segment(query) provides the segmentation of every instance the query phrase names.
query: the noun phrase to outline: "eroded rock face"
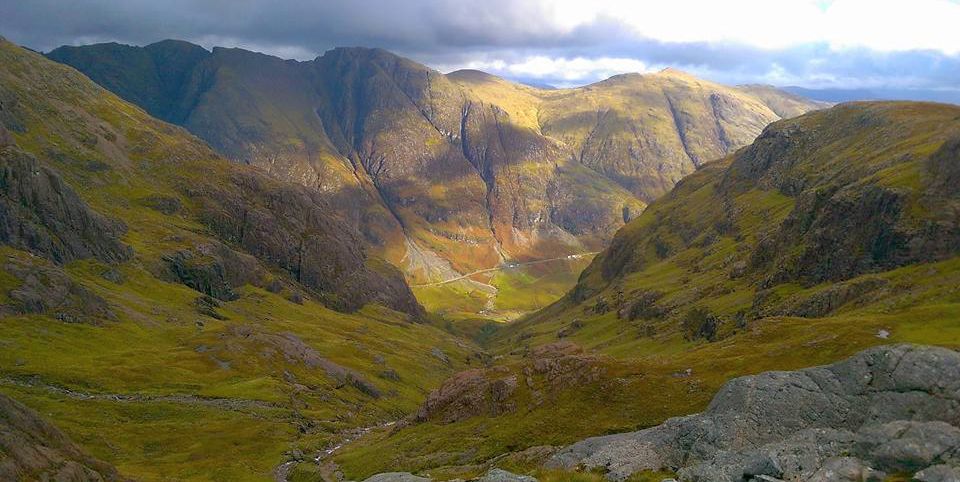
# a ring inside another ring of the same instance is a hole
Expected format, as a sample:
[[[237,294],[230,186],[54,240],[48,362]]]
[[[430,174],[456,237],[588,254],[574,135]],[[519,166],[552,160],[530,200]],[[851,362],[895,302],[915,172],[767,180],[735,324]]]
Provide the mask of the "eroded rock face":
[[[684,481],[742,481],[760,475],[784,480],[849,480],[844,478],[824,479],[826,473],[849,474],[917,472],[936,465],[960,466],[960,353],[941,348],[898,345],[873,348],[837,364],[791,372],[771,372],[735,379],[725,385],[702,414],[670,419],[662,425],[641,431],[586,439],[562,450],[547,462],[550,466],[606,470],[608,479],[621,480],[640,470],[675,469]]]
[[[518,386],[518,377],[506,370],[496,369],[491,370],[476,369],[458,373],[446,380],[440,388],[433,390],[412,418],[412,422],[417,423],[429,420],[437,420],[443,423],[452,423],[479,415],[487,415],[494,416],[513,411],[516,406],[509,399]]]
[[[276,182],[254,172],[247,171],[234,174],[227,183],[189,188],[186,193],[201,202],[201,220],[224,242],[285,271],[291,278],[321,297],[324,302],[335,309],[352,311],[370,302],[376,302],[419,318],[424,312],[398,270],[384,263],[371,260],[363,248],[365,244],[358,234],[334,215],[320,194],[299,186]],[[240,273],[227,269],[222,273],[209,273],[225,285],[234,285],[226,278],[250,277],[250,269],[244,269]],[[238,256],[217,256],[222,260],[235,259],[234,266],[244,259]]]
[[[0,268],[18,281],[18,285],[7,292],[5,301],[0,304],[0,315],[23,314],[47,314],[63,322],[97,324],[105,320],[114,320],[115,316],[105,300],[76,282],[68,276],[61,267],[47,260],[21,252],[17,252],[9,255],[0,262]]]
[[[219,243],[210,243],[196,246],[193,250],[182,250],[166,254],[161,257],[166,269],[165,278],[184,284],[200,292],[223,301],[231,301],[239,297],[233,289],[246,284],[264,286],[267,273],[252,256],[234,251]]]
[[[115,468],[84,453],[54,426],[41,418],[38,414],[16,401],[0,393],[0,455],[0,480],[42,480],[83,482],[116,481],[125,480],[118,473]]]
[[[0,242],[17,248],[26,250],[60,264],[77,259],[94,257],[106,262],[124,261],[132,257],[132,249],[119,240],[127,228],[122,222],[110,219],[92,210],[56,172],[40,165],[35,158],[11,145],[3,147],[0,140]]]

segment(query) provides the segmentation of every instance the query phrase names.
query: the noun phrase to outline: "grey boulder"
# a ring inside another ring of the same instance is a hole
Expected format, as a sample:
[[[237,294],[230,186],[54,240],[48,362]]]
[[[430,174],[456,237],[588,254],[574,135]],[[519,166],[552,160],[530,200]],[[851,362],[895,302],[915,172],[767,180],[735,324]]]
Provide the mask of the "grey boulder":
[[[363,482],[430,482],[431,479],[417,476],[407,472],[392,472],[388,473],[377,474],[368,478]]]
[[[478,482],[538,482],[538,479],[528,476],[514,474],[501,469],[492,469],[485,475],[478,480]]]
[[[960,468],[946,465],[938,465],[929,467],[915,474],[914,479],[919,482],[960,482]]]
[[[723,386],[704,413],[671,419],[659,426],[641,431],[590,438],[561,450],[547,462],[548,467],[605,471],[609,479],[622,480],[641,470],[675,469],[681,481],[806,480],[830,472],[868,475],[885,471],[914,473],[937,464],[957,465],[960,437],[960,353],[941,348],[905,345],[872,348],[835,364],[790,372],[770,372],[734,379]],[[859,460],[835,460],[846,455]]]

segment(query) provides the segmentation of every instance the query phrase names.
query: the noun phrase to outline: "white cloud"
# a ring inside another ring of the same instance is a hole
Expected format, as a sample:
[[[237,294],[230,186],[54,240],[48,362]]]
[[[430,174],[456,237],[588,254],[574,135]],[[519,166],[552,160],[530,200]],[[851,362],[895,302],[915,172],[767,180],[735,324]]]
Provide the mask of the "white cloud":
[[[109,41],[143,45],[166,38],[180,38],[205,45],[238,46],[286,57],[309,59],[335,46],[374,46],[388,49],[443,70],[472,67],[514,79],[535,80],[560,86],[589,83],[618,73],[651,71],[668,65],[723,83],[761,82],[813,86],[912,86],[916,88],[956,88],[960,73],[960,0],[348,0],[165,0],[0,0],[0,33],[15,41],[43,51],[62,45]]]
[[[763,49],[779,49],[812,43],[825,43],[836,49],[851,48],[865,48],[880,51],[935,50],[952,55],[960,52],[960,2],[949,0],[675,0],[664,2],[633,0],[538,0],[557,29],[568,32],[604,19],[621,23],[639,37],[673,43],[703,42],[740,44]]]
[[[535,79],[548,79],[561,85],[582,83],[600,79],[623,73],[646,72],[653,70],[645,63],[635,59],[606,57],[594,58],[574,57],[576,58],[550,57],[541,55],[528,57],[514,62],[508,62],[500,59],[484,61],[474,61],[458,67],[447,67],[443,70],[455,70],[459,68],[464,68],[482,70],[498,75],[514,78]]]

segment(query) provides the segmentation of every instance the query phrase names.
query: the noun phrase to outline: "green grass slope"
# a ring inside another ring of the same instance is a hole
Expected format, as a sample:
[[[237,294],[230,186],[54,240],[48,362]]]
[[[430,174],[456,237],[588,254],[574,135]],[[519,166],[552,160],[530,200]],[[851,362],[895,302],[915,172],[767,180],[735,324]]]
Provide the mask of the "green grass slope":
[[[581,276],[576,287],[559,302],[486,337],[488,348],[499,357],[494,367],[453,378],[421,409],[422,415],[397,431],[382,433],[349,447],[338,458],[348,475],[363,475],[389,467],[454,475],[480,472],[485,463],[532,471],[553,446],[568,444],[583,437],[649,427],[669,417],[701,411],[723,382],[740,375],[829,363],[872,345],[903,341],[960,348],[960,109],[954,106],[917,103],[854,103],[771,124],[753,144],[722,160],[706,164],[618,232],[610,247],[597,256]]]
[[[471,346],[415,319],[423,314],[396,269],[368,253],[363,241],[312,190],[276,181],[218,156],[201,141],[109,93],[73,69],[0,40],[0,315],[0,390],[53,422],[86,452],[139,480],[269,480],[275,467],[295,454],[311,455],[340,439],[344,430],[392,420],[414,409],[427,393],[451,373],[473,363]]]

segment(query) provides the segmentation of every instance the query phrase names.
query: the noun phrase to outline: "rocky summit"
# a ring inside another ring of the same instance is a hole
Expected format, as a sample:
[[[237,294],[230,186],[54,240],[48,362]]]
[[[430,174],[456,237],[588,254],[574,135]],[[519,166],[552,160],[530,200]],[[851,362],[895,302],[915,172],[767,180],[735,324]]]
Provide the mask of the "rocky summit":
[[[703,413],[671,419],[651,429],[586,439],[561,450],[548,461],[551,466],[604,471],[609,480],[623,480],[640,471],[667,469],[677,472],[681,481],[725,481],[766,480],[841,481],[885,480],[888,475],[907,473],[922,481],[947,481],[960,479],[960,354],[952,350],[912,345],[893,345],[870,349],[836,364],[790,372],[770,372],[735,379],[723,386]]]

